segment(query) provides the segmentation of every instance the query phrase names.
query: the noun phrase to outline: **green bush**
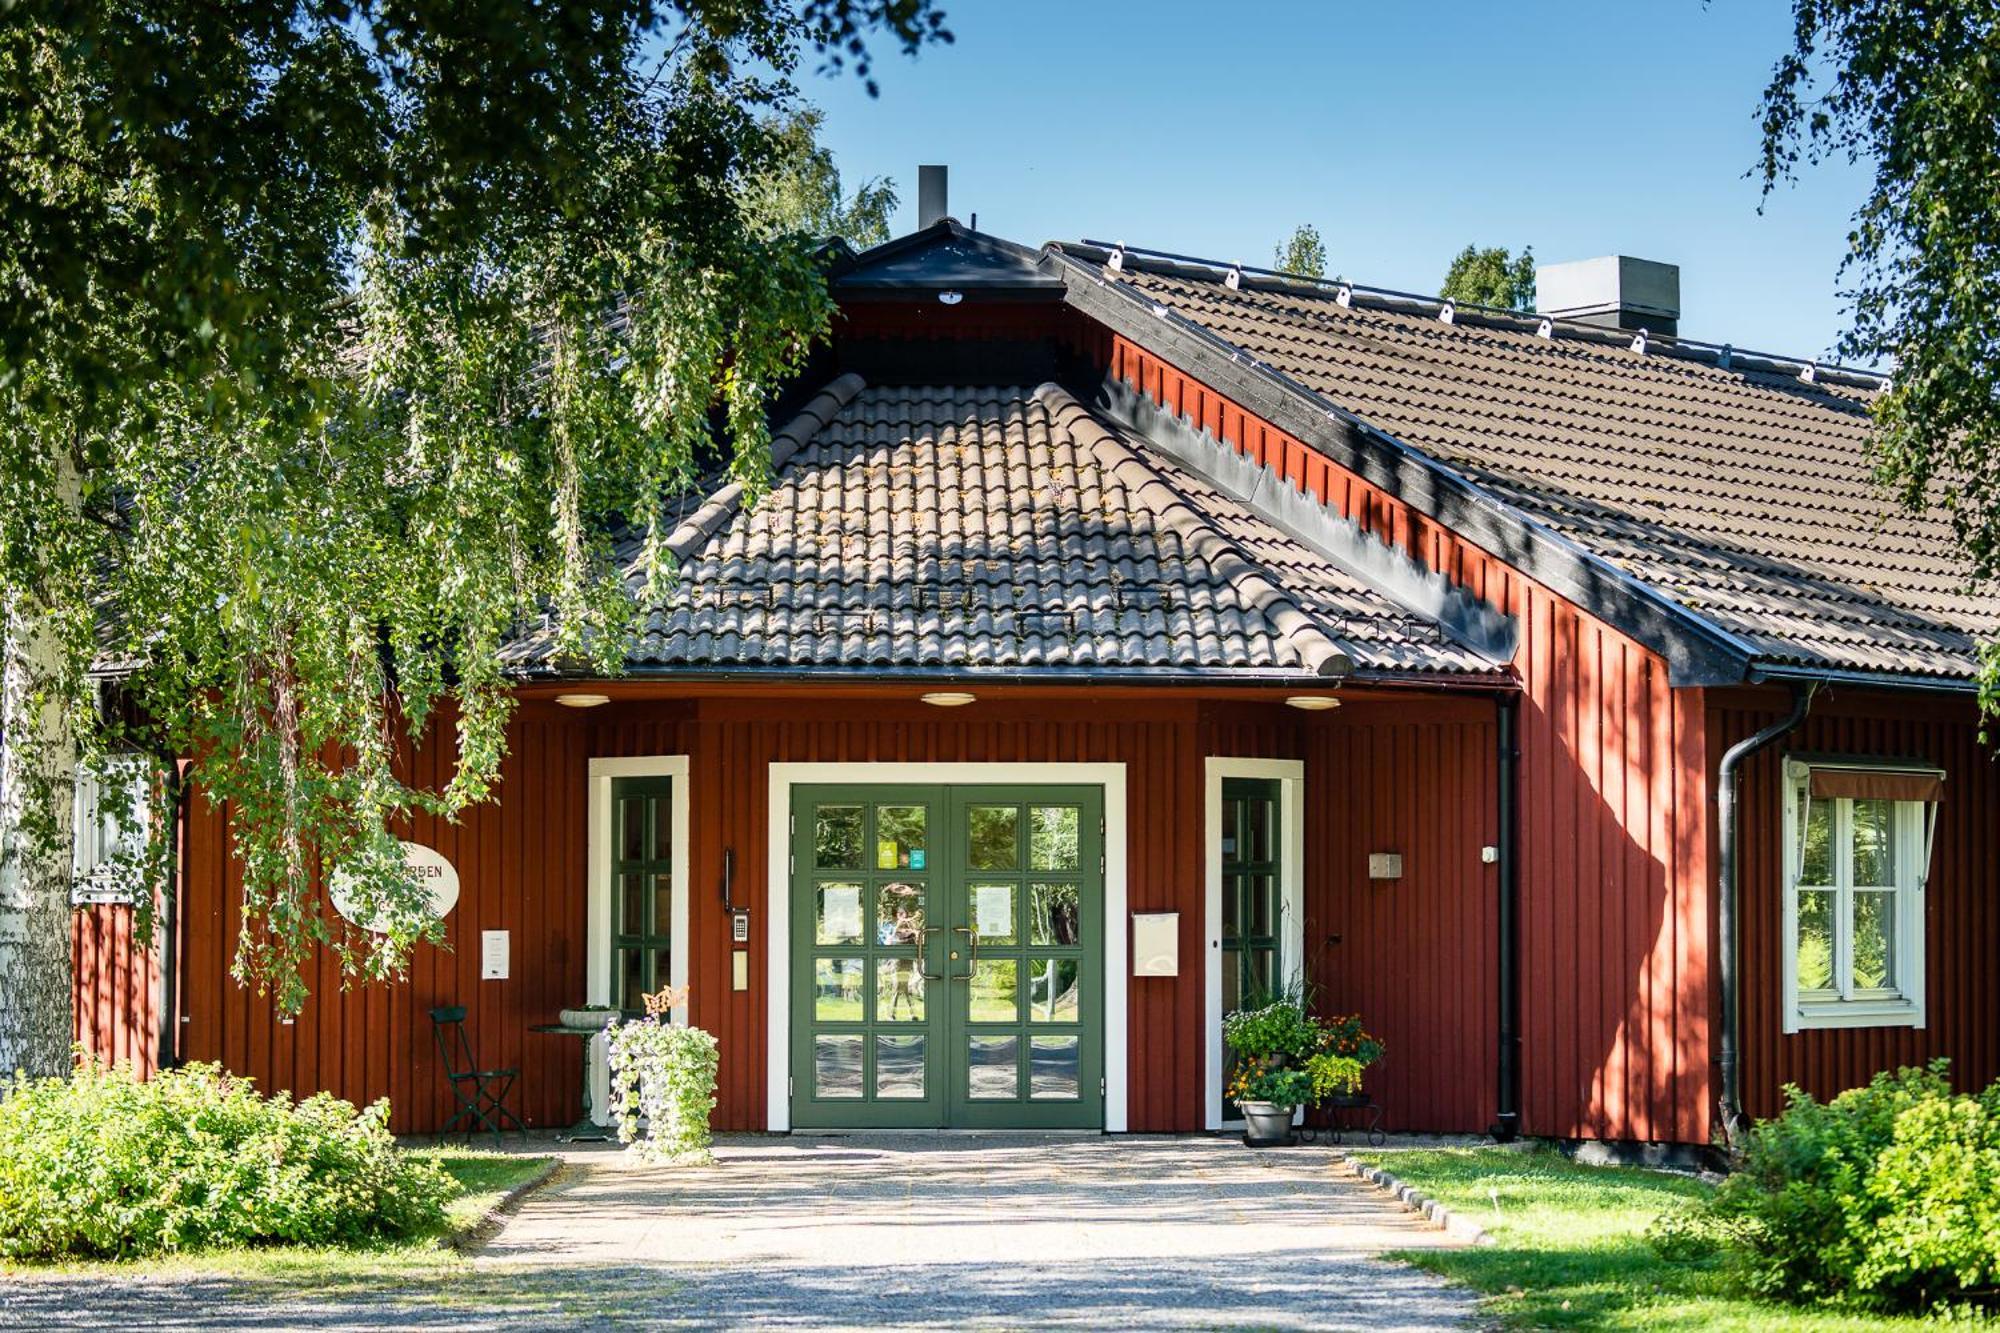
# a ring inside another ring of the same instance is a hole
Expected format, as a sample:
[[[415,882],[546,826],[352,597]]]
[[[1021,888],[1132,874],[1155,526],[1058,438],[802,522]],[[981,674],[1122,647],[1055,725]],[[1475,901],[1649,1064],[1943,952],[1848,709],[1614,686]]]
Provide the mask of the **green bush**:
[[[1990,1300],[2000,1284],[2000,1083],[1976,1096],[1953,1094],[1942,1062],[1925,1069],[1905,1068],[1823,1103],[1788,1087],[1786,1111],[1752,1130],[1742,1169],[1725,1182],[1712,1203],[1715,1220],[1725,1229],[1732,1265],[1747,1286],[1759,1295],[1796,1301],[1831,1301],[1877,1310],[1937,1310]]]
[[[0,1255],[11,1258],[122,1257],[227,1246],[277,1243],[346,1244],[417,1234],[440,1226],[456,1185],[437,1163],[398,1150],[387,1129],[388,1103],[382,1100],[364,1111],[324,1094],[294,1104],[287,1095],[261,1097],[250,1083],[211,1065],[189,1066],[141,1082],[126,1067],[108,1070],[86,1063],[70,1079],[15,1079],[0,1096]]]

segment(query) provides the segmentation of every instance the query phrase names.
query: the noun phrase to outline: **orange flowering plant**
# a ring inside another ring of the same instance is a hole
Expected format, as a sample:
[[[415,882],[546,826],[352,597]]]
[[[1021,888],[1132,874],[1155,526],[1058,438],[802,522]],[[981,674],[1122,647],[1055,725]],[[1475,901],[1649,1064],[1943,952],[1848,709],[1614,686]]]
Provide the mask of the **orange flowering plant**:
[[[1319,1020],[1323,1032],[1321,1052],[1337,1056],[1352,1058],[1364,1068],[1378,1061],[1384,1053],[1384,1044],[1365,1030],[1359,1014]]]
[[[1314,1093],[1313,1079],[1307,1069],[1287,1066],[1275,1058],[1245,1059],[1236,1066],[1228,1082],[1226,1094],[1231,1102],[1265,1102],[1282,1107],[1296,1106],[1311,1099]]]
[[[1384,1051],[1383,1044],[1364,1029],[1358,1014],[1319,1021],[1321,1036],[1319,1049],[1306,1059],[1304,1069],[1310,1078],[1313,1100],[1323,1100],[1332,1096],[1352,1097],[1359,1094],[1365,1068],[1380,1059]]]

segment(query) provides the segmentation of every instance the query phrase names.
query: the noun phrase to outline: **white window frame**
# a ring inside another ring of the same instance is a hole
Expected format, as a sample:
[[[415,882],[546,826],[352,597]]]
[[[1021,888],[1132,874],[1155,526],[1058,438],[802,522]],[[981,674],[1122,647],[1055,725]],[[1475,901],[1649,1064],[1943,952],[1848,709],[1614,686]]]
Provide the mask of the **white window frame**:
[[[1836,985],[1846,995],[1806,997],[1798,988],[1797,943],[1802,847],[1801,822],[1812,769],[1841,767],[1881,769],[1885,764],[1860,762],[1844,764],[1787,759],[1782,783],[1784,888],[1782,921],[1783,1031],[1788,1034],[1809,1030],[1925,1026],[1925,895],[1930,849],[1929,805],[1921,801],[1895,801],[1897,974],[1894,991],[1854,991],[1847,977],[1851,968],[1853,883],[1852,876],[1851,798],[1832,798],[1834,823],[1835,936],[1834,959]]]
[[[104,757],[100,767],[82,766],[76,770],[73,805],[72,856],[72,904],[135,902],[150,826],[156,765],[151,756],[137,752],[119,752]],[[118,823],[101,807],[106,783],[129,783],[138,789],[133,794],[131,828]]]
[[[667,777],[672,780],[670,861],[672,878],[669,965],[669,986],[688,987],[689,953],[689,758],[685,754],[620,758],[592,758],[588,763],[589,873],[588,907],[587,1004],[612,1004],[611,954],[613,817],[612,795],[614,779],[628,777]],[[672,1009],[673,1022],[688,1022],[686,1001]]]
[[[1274,779],[1280,783],[1280,972],[1283,985],[1303,980],[1303,818],[1305,770],[1304,761],[1209,756],[1205,760],[1205,894],[1204,935],[1205,1041],[1204,1124],[1213,1131],[1243,1122],[1223,1120],[1220,1104],[1223,1089],[1222,994],[1221,968],[1222,822],[1223,789],[1226,778]]]

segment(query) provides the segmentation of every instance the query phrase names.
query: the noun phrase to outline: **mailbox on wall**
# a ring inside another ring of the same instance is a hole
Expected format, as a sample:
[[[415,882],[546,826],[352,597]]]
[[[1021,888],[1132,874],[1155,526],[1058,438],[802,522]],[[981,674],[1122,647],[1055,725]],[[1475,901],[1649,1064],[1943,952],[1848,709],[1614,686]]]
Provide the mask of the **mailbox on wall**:
[[[1178,976],[1178,912],[1160,913],[1135,913],[1131,916],[1133,976]]]

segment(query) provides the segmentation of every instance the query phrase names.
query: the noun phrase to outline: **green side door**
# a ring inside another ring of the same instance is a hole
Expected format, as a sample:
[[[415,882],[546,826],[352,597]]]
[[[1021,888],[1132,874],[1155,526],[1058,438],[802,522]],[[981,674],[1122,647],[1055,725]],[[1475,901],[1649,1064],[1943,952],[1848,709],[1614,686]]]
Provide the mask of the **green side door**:
[[[1091,787],[934,787],[869,785],[797,787],[793,809],[791,1122],[798,1128],[870,1127],[1093,1128],[1102,1125],[1104,1015],[1101,790]]]

